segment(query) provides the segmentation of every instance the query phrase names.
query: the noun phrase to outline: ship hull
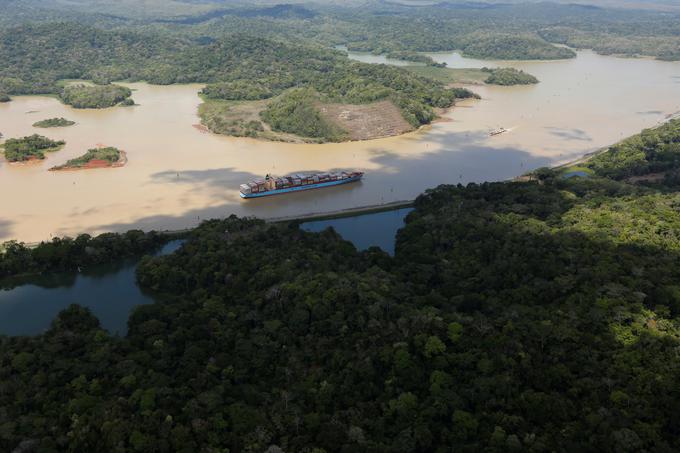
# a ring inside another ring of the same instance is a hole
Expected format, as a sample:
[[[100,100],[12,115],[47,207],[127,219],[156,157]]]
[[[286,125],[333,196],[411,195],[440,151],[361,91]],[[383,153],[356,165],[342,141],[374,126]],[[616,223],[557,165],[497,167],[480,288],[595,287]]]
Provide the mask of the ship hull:
[[[298,186],[281,189],[277,189],[264,192],[247,194],[239,193],[241,197],[246,199],[253,198],[257,198],[284,194],[294,192],[317,189],[339,185],[355,182],[361,180],[362,176],[354,176],[346,179],[306,185],[302,186]]]

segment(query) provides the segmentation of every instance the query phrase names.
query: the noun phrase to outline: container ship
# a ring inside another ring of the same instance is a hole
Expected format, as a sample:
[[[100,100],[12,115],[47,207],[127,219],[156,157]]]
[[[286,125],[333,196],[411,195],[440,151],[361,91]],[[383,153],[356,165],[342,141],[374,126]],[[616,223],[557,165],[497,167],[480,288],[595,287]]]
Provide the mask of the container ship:
[[[267,174],[264,179],[257,179],[245,184],[240,185],[240,196],[243,198],[254,198],[320,188],[355,182],[362,179],[364,172],[355,171],[351,172],[327,173],[310,174],[312,175],[298,174],[282,177],[278,177]]]

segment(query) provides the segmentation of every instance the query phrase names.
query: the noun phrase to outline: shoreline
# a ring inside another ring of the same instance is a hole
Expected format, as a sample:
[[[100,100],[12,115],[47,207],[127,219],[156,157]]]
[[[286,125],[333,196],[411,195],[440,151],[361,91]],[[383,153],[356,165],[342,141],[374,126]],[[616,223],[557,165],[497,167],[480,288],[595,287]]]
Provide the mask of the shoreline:
[[[311,212],[283,217],[261,218],[268,222],[301,221],[300,222],[327,219],[348,217],[376,212],[393,210],[414,205],[414,200],[402,200],[379,205],[358,206],[327,212]],[[567,162],[553,164],[550,168],[557,169],[566,168],[586,161],[598,154],[606,151],[621,141],[616,142],[583,154],[576,158]],[[646,129],[654,129],[680,117],[680,110],[668,114]],[[162,226],[155,230],[162,234],[185,233],[194,229],[163,230]],[[446,115],[457,107],[465,107],[459,104],[439,112],[441,118],[445,123],[452,120],[441,116]],[[525,173],[503,180],[506,181],[521,181],[529,176]],[[416,134],[427,126],[432,127],[432,124],[422,126],[418,129],[403,135]],[[36,244],[50,240],[46,238],[38,241],[23,242],[29,244]],[[61,171],[74,171],[93,168],[69,168]],[[194,129],[199,129],[196,124],[192,124]],[[630,136],[638,135],[639,131]],[[436,120],[432,123],[440,122]]]
[[[481,96],[473,92],[473,97],[454,98],[453,104],[447,107],[431,107],[435,117],[428,123],[424,123],[417,126],[410,125],[405,119],[403,114],[399,111],[399,120],[403,120],[408,128],[395,133],[379,134],[370,137],[350,138],[337,141],[302,136],[290,133],[276,132],[270,129],[266,129],[253,136],[245,134],[234,134],[215,132],[209,125],[205,124],[200,108],[210,102],[223,102],[219,100],[208,100],[203,96],[199,95],[203,102],[197,106],[199,111],[198,116],[199,122],[191,125],[194,129],[200,133],[223,137],[246,138],[259,142],[324,145],[374,141],[396,137],[401,137],[413,133],[419,132],[438,123],[453,121],[447,115],[459,106],[459,102],[471,100],[481,100]],[[391,99],[386,98],[381,100],[374,101],[368,104],[347,104],[346,108],[359,107],[364,107],[383,102],[388,102],[398,109]],[[390,120],[390,114],[384,114],[379,118],[382,123]],[[481,86],[472,84],[460,84],[459,89],[468,86]],[[352,133],[350,128],[344,131],[351,137]],[[448,89],[456,88],[450,85],[444,85]],[[331,103],[326,106],[345,104]],[[265,124],[265,128],[271,127]],[[276,134],[268,137],[268,134]]]
[[[413,207],[415,200],[401,200],[378,205],[372,205],[349,208],[327,212],[320,212],[282,217],[258,218],[268,223],[275,223],[298,222],[302,223],[314,221],[328,220],[344,218],[392,211],[409,207]],[[196,229],[197,227],[174,230],[152,230],[144,232],[154,231],[159,234],[165,236],[175,236],[180,238]],[[34,248],[46,241],[39,241],[35,242],[24,242],[23,244],[30,248]]]
[[[328,220],[351,217],[395,210],[403,208],[412,207],[416,200],[401,200],[378,205],[371,205],[349,208],[326,212],[314,212],[301,215],[294,215],[290,216],[265,218],[261,219],[269,223],[300,222],[302,223],[312,221]]]
[[[556,165],[548,168],[555,170],[562,169],[581,164],[600,154],[607,152],[613,147],[621,143],[640,133],[638,133],[624,138],[616,142],[584,154],[578,158],[571,161]],[[669,114],[662,120],[653,126],[644,129],[640,131],[657,129],[673,120],[680,119],[680,110]],[[520,181],[528,176],[532,172],[529,172],[511,179],[511,181]]]
[[[34,165],[42,162],[46,160],[46,156],[40,157],[33,155],[29,156],[28,158],[23,160],[11,161],[7,160],[5,155],[4,148],[0,147],[4,151],[0,151],[0,162],[4,162],[10,166],[19,166]],[[42,149],[43,153],[52,153],[60,151],[66,146],[65,142],[64,144],[52,148]]]
[[[371,214],[381,212],[391,211],[403,208],[411,207],[415,204],[415,199],[411,200],[401,200],[378,205],[371,205],[354,207],[326,212],[314,212],[298,215],[279,217],[259,218],[268,223],[299,222],[302,223],[311,221],[328,220]],[[574,160],[553,166],[548,168],[555,169],[560,169],[579,164],[587,161],[594,156],[606,152],[613,146],[638,134],[634,134],[619,141],[585,154]],[[151,230],[163,235],[184,235],[193,231],[196,227],[174,230]],[[670,114],[662,121],[647,129],[655,129],[675,119],[680,119],[680,111]],[[530,181],[529,176],[530,172],[498,182],[525,182]],[[46,240],[36,242],[22,243],[28,247],[33,248]]]
[[[48,171],[60,172],[61,171],[78,171],[99,169],[114,168],[120,168],[126,165],[128,161],[127,156],[127,152],[120,150],[119,153],[120,153],[118,161],[107,165],[99,165],[95,164],[90,166],[89,164],[97,160],[91,160],[86,164],[82,166],[57,166],[49,168]]]

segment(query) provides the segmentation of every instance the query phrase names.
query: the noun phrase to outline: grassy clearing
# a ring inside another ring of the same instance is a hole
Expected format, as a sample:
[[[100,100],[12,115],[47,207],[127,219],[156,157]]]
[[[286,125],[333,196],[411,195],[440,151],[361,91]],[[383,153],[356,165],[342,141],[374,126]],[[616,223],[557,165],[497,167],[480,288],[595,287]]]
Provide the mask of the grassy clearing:
[[[199,107],[199,116],[202,124],[212,132],[217,134],[241,137],[250,137],[274,141],[301,142],[305,140],[290,134],[272,131],[270,126],[261,120],[260,113],[267,108],[272,99],[253,101],[229,101],[209,99],[203,96],[204,101]]]
[[[483,84],[485,80],[489,77],[488,73],[476,68],[444,68],[429,66],[405,66],[406,69],[418,75],[430,78],[437,81],[448,84],[454,83],[473,84]]]

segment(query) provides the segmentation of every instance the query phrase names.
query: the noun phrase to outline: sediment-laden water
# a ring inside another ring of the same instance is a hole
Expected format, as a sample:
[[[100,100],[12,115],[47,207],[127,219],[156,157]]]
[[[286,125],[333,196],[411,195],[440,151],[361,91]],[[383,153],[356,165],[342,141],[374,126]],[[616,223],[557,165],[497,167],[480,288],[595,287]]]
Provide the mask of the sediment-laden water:
[[[96,110],[75,110],[50,97],[15,97],[12,102],[0,105],[0,130],[7,138],[37,133],[68,141],[66,147],[38,163],[14,166],[0,160],[0,240],[40,241],[55,236],[131,229],[179,229],[194,226],[202,219],[236,214],[275,217],[330,211],[413,198],[427,188],[443,183],[464,183],[508,179],[531,169],[568,160],[655,125],[669,114],[680,110],[680,63],[599,56],[591,52],[580,52],[577,59],[552,62],[493,62],[464,59],[455,54],[433,54],[434,58],[455,67],[511,65],[532,73],[542,81],[539,85],[515,87],[473,86],[484,100],[462,102],[447,114],[445,121],[403,136],[371,141],[321,145],[276,143],[212,135],[196,130],[199,85],[155,86],[140,83],[130,84],[137,107]],[[367,172],[363,183],[255,200],[240,200],[237,186],[256,175],[357,168]],[[80,155],[98,143],[126,150],[129,162],[124,168],[71,172],[47,172],[48,168]],[[59,116],[78,122],[69,128],[38,129],[31,126],[35,121]],[[488,131],[501,126],[510,129],[509,133],[489,138]]]

